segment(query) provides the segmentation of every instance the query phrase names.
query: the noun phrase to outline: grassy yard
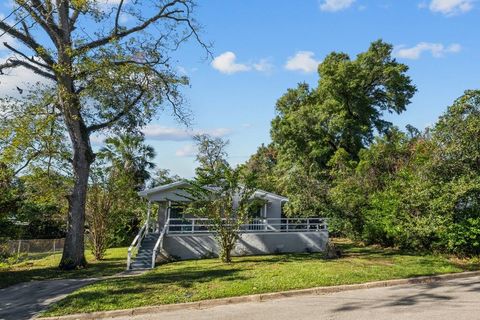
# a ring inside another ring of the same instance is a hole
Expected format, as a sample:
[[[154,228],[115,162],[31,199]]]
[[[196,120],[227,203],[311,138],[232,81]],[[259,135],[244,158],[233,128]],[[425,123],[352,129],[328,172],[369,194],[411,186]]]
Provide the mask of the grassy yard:
[[[343,243],[345,257],[335,260],[324,260],[321,254],[286,254],[235,258],[233,264],[223,264],[216,259],[176,262],[159,266],[155,270],[134,278],[108,279],[83,288],[70,295],[65,299],[54,305],[44,314],[50,316],[84,312],[130,308],[144,306],[196,301],[200,300],[304,288],[359,283],[371,281],[475,270],[480,267],[479,261],[462,261],[435,255],[413,255],[388,249],[380,249],[372,247],[356,247],[351,244]]]
[[[62,254],[51,254],[46,256],[28,260],[12,265],[0,264],[0,288],[6,287],[17,283],[35,280],[74,278],[82,278],[103,276],[108,275],[112,275],[121,271],[125,270],[126,262],[127,248],[113,248],[107,250],[105,260],[96,262],[90,252],[86,252],[86,257],[89,264],[87,268],[79,270],[69,271],[62,271],[57,268]]]

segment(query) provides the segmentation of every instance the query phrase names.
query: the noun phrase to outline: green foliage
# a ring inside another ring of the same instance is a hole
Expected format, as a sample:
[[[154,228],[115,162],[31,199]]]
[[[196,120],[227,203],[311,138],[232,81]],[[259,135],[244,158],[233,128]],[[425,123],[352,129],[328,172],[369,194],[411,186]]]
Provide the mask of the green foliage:
[[[285,93],[276,103],[277,115],[271,123],[272,145],[260,148],[243,167],[246,172],[259,172],[255,183],[272,189],[290,198],[284,210],[289,216],[328,216],[331,233],[382,245],[422,251],[439,251],[469,256],[480,254],[480,90],[471,90],[455,101],[433,127],[422,132],[409,125],[405,133],[383,119],[384,112],[402,113],[416,90],[406,73],[408,68],[391,57],[392,47],[380,40],[371,44],[369,50],[352,59],[344,53],[331,53],[318,67],[320,79],[315,89],[303,83]],[[273,162],[269,157],[271,151],[275,155]]]
[[[88,191],[86,209],[86,214],[89,235],[88,239],[94,256],[98,260],[102,260],[108,247],[124,244],[126,240],[131,241],[132,233],[142,218],[143,213],[146,212],[145,203],[139,198],[137,191],[145,186],[147,180],[150,176],[149,169],[155,168],[152,162],[155,155],[152,147],[144,144],[144,136],[123,135],[107,139],[105,147],[98,153],[99,161],[92,169],[90,177],[91,182]]]
[[[368,148],[360,151],[358,162],[354,162],[354,167],[347,170],[341,168],[349,168],[344,161],[332,161],[332,174],[335,178],[329,193],[330,197],[339,210],[340,216],[354,226],[347,230],[350,234],[367,242],[416,250],[437,250],[464,256],[478,255],[480,251],[479,225],[480,221],[480,142],[480,91],[468,91],[455,102],[440,119],[438,123],[427,134],[406,134],[394,129],[384,135],[377,138]]]
[[[278,115],[272,122],[271,134],[274,145],[278,151],[278,160],[280,172],[294,179],[287,178],[287,183],[280,183],[285,186],[284,193],[289,196],[291,211],[304,215],[314,215],[334,211],[327,195],[330,183],[330,178],[328,164],[337,152],[343,152],[349,159],[357,160],[361,149],[373,141],[375,132],[386,133],[392,125],[382,118],[385,111],[399,113],[405,110],[416,89],[411,83],[411,79],[406,74],[408,67],[392,58],[392,46],[381,41],[375,41],[366,52],[359,54],[353,61],[347,54],[334,52],[327,56],[318,68],[320,79],[317,87],[312,89],[306,84],[299,84],[297,88],[288,90],[277,102],[276,108]],[[308,200],[309,207],[302,206]]]
[[[255,190],[252,186],[251,178],[242,174],[241,168],[232,169],[225,159],[227,155],[225,148],[229,143],[219,138],[213,138],[207,135],[199,135],[195,137],[199,151],[197,156],[200,166],[196,169],[197,177],[189,183],[190,186],[185,189],[189,194],[190,202],[186,205],[185,212],[196,217],[208,218],[213,227],[217,241],[221,250],[220,257],[223,262],[231,263],[231,253],[237,243],[241,226],[249,221],[250,215],[257,203],[252,197]]]
[[[277,175],[275,171],[278,162],[277,159],[277,151],[273,144],[270,144],[266,146],[262,144],[245,164],[241,165],[241,169],[244,175],[252,177],[254,185],[259,189],[275,193],[280,191],[278,186]]]

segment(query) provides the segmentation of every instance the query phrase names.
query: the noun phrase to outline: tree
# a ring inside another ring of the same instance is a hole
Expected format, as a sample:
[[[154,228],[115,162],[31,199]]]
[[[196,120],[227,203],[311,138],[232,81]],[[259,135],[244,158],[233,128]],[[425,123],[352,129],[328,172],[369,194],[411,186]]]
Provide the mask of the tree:
[[[254,176],[254,183],[256,188],[271,192],[280,192],[278,185],[276,172],[275,171],[277,164],[277,149],[271,144],[266,146],[262,144],[257,150],[257,152],[251,156],[247,162],[241,166],[241,169],[246,176]]]
[[[278,151],[278,162],[282,172],[288,172],[293,168],[309,179],[297,179],[286,183],[290,200],[288,207],[304,201],[296,201],[306,192],[310,192],[308,185],[313,186],[310,180],[316,180],[328,190],[330,182],[328,163],[338,150],[344,150],[350,159],[357,160],[359,151],[373,141],[375,132],[386,133],[392,124],[383,119],[383,113],[388,112],[402,113],[417,89],[411,84],[411,80],[406,74],[408,67],[392,58],[392,46],[381,41],[377,41],[372,43],[367,51],[359,54],[353,61],[347,54],[334,52],[327,56],[318,68],[320,79],[316,88],[312,89],[306,84],[299,84],[297,88],[291,89],[277,101],[276,108],[278,114],[272,122],[271,134],[274,146]],[[329,211],[328,199],[324,199],[316,209],[303,213],[312,215],[322,211]],[[298,211],[303,208],[291,208],[292,211]],[[322,191],[319,195],[328,193]]]
[[[479,176],[480,168],[480,90],[468,90],[449,107],[446,113],[442,115],[432,131],[432,138],[435,148],[427,167],[431,180],[442,186],[440,196],[434,201],[436,211],[447,218],[445,231],[443,235],[444,245],[449,251],[462,255],[480,255],[480,180]]]
[[[199,39],[197,22],[192,18],[193,0],[163,0],[152,3],[143,0],[130,2],[122,0],[115,6],[106,10],[98,0],[75,1],[71,0],[34,0],[30,2],[15,0],[17,7],[11,23],[4,19],[0,21],[0,30],[18,41],[20,45],[7,42],[3,45],[10,50],[11,55],[0,67],[0,73],[19,67],[26,68],[44,78],[50,89],[43,91],[45,95],[38,107],[49,111],[50,117],[58,120],[70,139],[70,160],[74,183],[69,198],[68,229],[60,268],[71,269],[85,266],[84,247],[84,233],[85,205],[90,167],[96,158],[89,141],[91,134],[102,131],[134,131],[148,122],[157,110],[167,102],[176,116],[185,121],[186,115],[181,108],[182,102],[178,87],[187,84],[187,79],[176,74],[170,64],[169,53],[192,36],[208,51],[208,47]],[[122,15],[129,16],[131,22],[122,24]]]
[[[182,180],[180,176],[176,174],[172,174],[169,169],[166,169],[158,168],[155,172],[151,179],[149,187],[152,188],[163,185],[171,183]]]
[[[118,233],[128,234],[126,228],[137,215],[138,209],[145,208],[137,192],[145,186],[147,180],[150,176],[149,170],[156,166],[152,163],[155,153],[152,147],[144,144],[144,137],[140,135],[133,135],[123,134],[118,136],[106,139],[105,146],[98,152],[97,156],[99,161],[93,166],[87,198],[86,213],[90,241],[93,253],[97,260],[103,259],[105,251],[110,245],[116,242],[122,242]]]
[[[231,254],[240,236],[241,227],[248,222],[251,209],[260,205],[252,197],[255,190],[252,185],[252,180],[247,177],[242,177],[240,168],[232,169],[225,159],[227,155],[225,148],[229,143],[219,138],[212,138],[207,135],[199,135],[195,137],[199,151],[197,158],[200,164],[196,171],[198,176],[190,182],[190,187],[186,188],[191,202],[187,205],[186,212],[201,217],[207,218],[213,229],[221,251],[219,256],[223,262],[231,263]]]
[[[111,169],[124,173],[132,178],[134,189],[139,190],[144,188],[146,181],[151,178],[149,170],[155,169],[155,165],[152,161],[155,156],[155,152],[152,146],[146,145],[144,143],[144,137],[141,135],[122,134],[117,136],[108,138],[105,141],[105,146],[99,151],[98,156],[100,159],[105,160],[110,163]]]

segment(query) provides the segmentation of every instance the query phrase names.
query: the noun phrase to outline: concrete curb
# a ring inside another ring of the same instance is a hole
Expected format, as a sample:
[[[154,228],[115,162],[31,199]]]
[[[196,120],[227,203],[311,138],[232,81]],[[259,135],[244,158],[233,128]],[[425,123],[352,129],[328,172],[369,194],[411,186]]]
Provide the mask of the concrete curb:
[[[475,271],[471,272],[465,272],[432,276],[426,276],[411,278],[370,282],[366,283],[325,287],[319,287],[304,289],[251,295],[216,299],[185,303],[162,305],[119,310],[97,312],[67,315],[68,316],[49,317],[37,318],[43,320],[76,320],[99,319],[130,316],[162,312],[174,311],[184,309],[201,309],[224,305],[251,302],[259,302],[297,296],[312,295],[321,295],[339,292],[363,289],[385,287],[412,284],[422,284],[457,279],[480,276],[480,271]]]

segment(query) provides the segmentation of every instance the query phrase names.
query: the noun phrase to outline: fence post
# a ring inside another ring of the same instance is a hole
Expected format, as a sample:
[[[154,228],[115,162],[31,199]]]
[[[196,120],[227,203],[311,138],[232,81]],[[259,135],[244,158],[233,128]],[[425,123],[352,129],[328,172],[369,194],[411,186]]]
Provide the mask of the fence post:
[[[191,228],[191,230],[192,228],[191,233],[194,233],[195,225],[195,219],[192,219],[192,223]]]
[[[56,245],[56,239],[53,239],[53,251],[54,255],[56,251],[55,243]]]

